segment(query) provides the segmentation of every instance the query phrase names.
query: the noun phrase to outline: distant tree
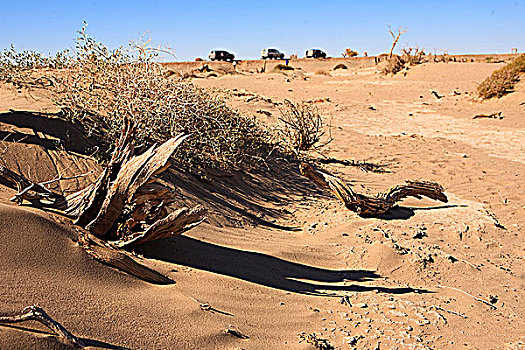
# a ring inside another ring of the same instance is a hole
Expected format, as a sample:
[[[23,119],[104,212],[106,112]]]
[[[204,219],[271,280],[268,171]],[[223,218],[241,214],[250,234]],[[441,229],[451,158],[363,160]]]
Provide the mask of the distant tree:
[[[349,48],[347,48],[342,54],[343,57],[353,57],[358,55],[358,52],[353,50]]]

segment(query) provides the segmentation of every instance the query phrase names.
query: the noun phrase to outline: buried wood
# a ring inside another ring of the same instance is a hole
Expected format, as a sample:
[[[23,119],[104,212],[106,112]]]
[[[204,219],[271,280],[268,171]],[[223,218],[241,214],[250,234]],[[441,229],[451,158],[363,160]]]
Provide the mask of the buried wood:
[[[129,256],[129,253],[122,251],[90,234],[84,234],[80,236],[79,244],[92,258],[105,264],[118,269],[145,281],[156,284],[173,284],[176,282],[171,279],[154,270],[151,269],[139,263]]]
[[[24,308],[21,313],[9,316],[0,316],[0,323],[18,323],[31,320],[36,321],[44,325],[50,329],[67,343],[81,349],[87,346],[83,341],[75,336],[71,333],[59,323],[51,318],[41,307],[34,305]]]
[[[314,169],[312,166],[306,163],[301,163],[300,168],[301,173],[322,188],[329,190],[339,198],[348,209],[355,212],[360,215],[379,215],[384,213],[395,205],[399,201],[407,197],[414,197],[419,199],[423,196],[444,202],[448,202],[442,186],[434,182],[426,181],[416,181],[408,180],[405,184],[395,186],[387,191],[378,194],[374,196],[366,196],[355,192],[340,179],[336,177]]]

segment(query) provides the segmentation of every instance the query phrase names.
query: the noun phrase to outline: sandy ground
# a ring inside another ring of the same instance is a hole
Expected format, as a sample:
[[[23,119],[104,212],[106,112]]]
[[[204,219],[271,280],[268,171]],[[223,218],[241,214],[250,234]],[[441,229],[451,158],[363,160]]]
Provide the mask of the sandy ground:
[[[139,251],[145,263],[177,280],[175,285],[159,286],[148,284],[91,260],[76,244],[77,231],[65,218],[14,205],[7,200],[14,192],[0,184],[0,312],[14,312],[36,302],[72,332],[97,348],[168,349],[314,349],[300,335],[314,334],[340,349],[525,349],[525,245],[522,232],[525,225],[525,84],[520,83],[515,92],[495,101],[476,101],[475,86],[502,64],[476,63],[435,63],[414,67],[405,75],[384,77],[371,67],[335,71],[314,69],[289,73],[240,74],[194,80],[199,86],[223,89],[229,104],[273,127],[284,99],[315,102],[331,129],[332,142],[321,151],[325,156],[387,164],[391,173],[365,173],[354,167],[330,166],[327,170],[342,177],[359,192],[372,194],[409,179],[435,180],[445,187],[450,203],[410,199],[381,218],[362,218],[346,210],[330,193],[318,190],[291,167],[277,170],[279,177],[257,172],[215,178],[210,184],[200,183],[174,168],[167,175],[186,201],[210,207],[210,220],[183,236],[146,245]],[[73,127],[43,115],[7,110],[54,111],[48,99],[0,86],[0,155],[7,165],[35,180],[47,180],[59,173],[67,175],[98,168],[90,156],[93,145]],[[40,327],[29,323],[21,328],[0,326],[0,349],[64,347]],[[500,112],[504,119],[473,119],[474,114]],[[66,190],[90,181],[90,177],[60,186]],[[225,332],[229,327],[250,337],[242,340]],[[208,303],[213,309],[203,310],[199,304]]]

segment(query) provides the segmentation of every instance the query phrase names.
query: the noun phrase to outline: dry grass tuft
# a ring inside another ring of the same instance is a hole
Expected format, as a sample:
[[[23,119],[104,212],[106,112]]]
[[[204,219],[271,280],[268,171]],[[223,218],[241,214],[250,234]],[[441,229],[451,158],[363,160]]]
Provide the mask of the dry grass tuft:
[[[512,91],[516,82],[519,81],[520,74],[525,73],[525,54],[522,54],[504,67],[495,71],[479,85],[477,89],[480,98],[488,99],[494,97],[500,97]]]
[[[286,144],[288,149],[297,154],[302,151],[307,151],[313,148],[318,148],[326,145],[329,141],[321,145],[319,145],[322,136],[325,134],[323,130],[323,120],[316,106],[305,102],[296,104],[286,99],[283,107],[280,107],[279,127],[278,130],[282,141]]]

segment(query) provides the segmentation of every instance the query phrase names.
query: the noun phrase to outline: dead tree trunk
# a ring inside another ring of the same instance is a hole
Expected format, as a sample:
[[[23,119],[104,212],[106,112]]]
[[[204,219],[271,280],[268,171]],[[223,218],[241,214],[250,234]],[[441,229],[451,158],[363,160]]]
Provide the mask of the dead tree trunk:
[[[170,206],[174,197],[170,189],[157,182],[157,176],[169,167],[169,160],[176,149],[187,136],[181,134],[158,146],[153,146],[141,155],[133,156],[133,136],[134,130],[130,123],[126,124],[109,162],[95,182],[83,189],[65,197],[48,189],[46,185],[62,178],[40,183],[34,183],[0,165],[0,182],[19,191],[11,200],[19,204],[29,200],[32,206],[47,210],[51,209],[60,211],[72,218],[76,224],[88,230],[91,234],[82,241],[82,245],[90,255],[96,259],[140,277],[158,283],[168,283],[168,279],[153,274],[146,268],[115,250],[182,233],[200,224],[205,218],[205,211],[202,207],[184,208],[171,212]]]
[[[389,32],[392,37],[393,42],[391,48],[389,55],[389,58],[391,58],[393,53],[393,51],[399,40],[402,34],[406,33],[407,30],[402,28],[399,28],[397,34],[394,34],[389,24]]]
[[[384,213],[395,205],[399,201],[410,196],[417,198],[426,197],[444,202],[448,201],[442,186],[434,182],[426,181],[408,181],[403,185],[397,185],[386,191],[371,197],[356,193],[340,179],[336,177],[314,169],[309,164],[303,163],[300,166],[301,173],[322,188],[329,190],[339,198],[348,209],[360,215],[379,215]]]

